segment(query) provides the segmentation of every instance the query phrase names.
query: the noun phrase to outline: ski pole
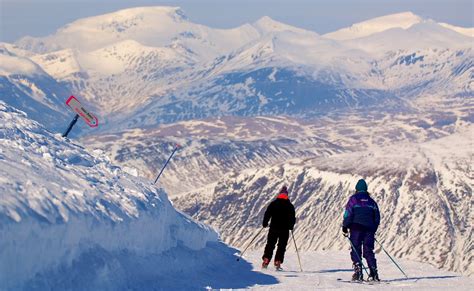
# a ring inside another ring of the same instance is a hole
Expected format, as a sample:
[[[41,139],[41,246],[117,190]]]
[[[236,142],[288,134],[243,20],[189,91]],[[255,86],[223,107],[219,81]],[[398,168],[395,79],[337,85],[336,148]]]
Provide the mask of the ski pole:
[[[359,261],[361,265],[361,266],[365,271],[368,277],[370,277],[370,276],[364,264],[363,263],[362,259],[357,251],[356,251],[355,247],[352,242],[348,236],[346,236],[348,239],[351,245],[351,247],[354,253],[356,254],[357,258]]]
[[[237,257],[237,260],[238,262],[245,252],[250,246],[258,236],[264,228],[262,227],[259,231],[253,238],[244,250],[240,255],[238,259]]]
[[[374,238],[377,243],[378,243],[381,248],[391,260],[396,266],[403,274],[408,280],[408,277],[404,271],[402,269],[384,248],[380,242],[376,239]]]
[[[154,182],[155,185],[156,183],[163,172],[165,168],[179,147],[179,146],[177,143],[173,151],[168,159],[164,165],[156,178]]]
[[[295,247],[299,263],[301,272],[303,272],[303,271],[300,258],[298,250],[295,239],[293,234],[293,230],[291,230],[292,237]]]

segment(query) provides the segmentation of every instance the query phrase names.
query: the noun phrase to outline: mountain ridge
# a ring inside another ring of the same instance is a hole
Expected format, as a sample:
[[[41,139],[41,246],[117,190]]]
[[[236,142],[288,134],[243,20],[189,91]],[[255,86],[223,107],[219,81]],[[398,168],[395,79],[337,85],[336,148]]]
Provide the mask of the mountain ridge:
[[[232,29],[216,29],[190,22],[177,7],[143,7],[119,12],[115,22],[113,13],[82,20],[101,34],[84,33],[84,28],[78,27],[79,19],[51,36],[16,42],[19,48],[31,50],[28,57],[77,95],[88,100],[104,121],[101,130],[111,131],[143,126],[150,127],[177,121],[228,115],[250,116],[280,114],[301,117],[311,117],[332,110],[362,108],[392,108],[395,103],[403,104],[403,108],[417,97],[436,92],[441,96],[472,94],[472,86],[468,80],[472,65],[456,55],[472,56],[470,38],[431,21],[423,20],[410,12],[377,18],[366,23],[385,22],[398,27],[371,34],[362,38],[340,41],[321,36],[314,32],[287,25],[267,17]],[[130,17],[139,21],[129,28],[109,34],[111,22],[118,27],[122,18],[126,22]],[[463,74],[446,74],[450,68],[459,69]],[[101,39],[89,47],[89,43],[95,38]]]
[[[300,250],[314,250],[341,249],[345,244],[345,239],[339,234],[343,207],[357,180],[362,177],[367,180],[370,193],[379,204],[383,221],[376,236],[386,243],[387,250],[396,256],[425,261],[440,267],[472,275],[474,270],[474,257],[465,255],[472,246],[472,227],[468,224],[472,217],[469,204],[472,204],[472,179],[468,173],[471,142],[468,137],[473,134],[472,125],[450,136],[418,145],[401,143],[384,148],[371,147],[367,151],[343,153],[311,159],[296,159],[266,167],[228,174],[217,181],[201,189],[194,190],[174,199],[174,203],[188,214],[217,228],[225,242],[238,247],[248,245],[252,232],[258,230],[267,203],[274,198],[282,184],[288,185],[290,196],[297,210],[296,240]],[[265,240],[262,236],[253,247],[262,248]],[[453,144],[458,146],[455,154],[449,150]]]
[[[374,18],[354,24],[349,27],[340,29],[336,31],[328,33],[324,35],[325,37],[337,40],[345,40],[358,38],[368,36],[375,33],[381,32],[388,29],[397,28],[406,29],[410,27],[415,24],[422,22],[423,20],[420,16],[408,11],[409,12],[404,12],[386,15]]]

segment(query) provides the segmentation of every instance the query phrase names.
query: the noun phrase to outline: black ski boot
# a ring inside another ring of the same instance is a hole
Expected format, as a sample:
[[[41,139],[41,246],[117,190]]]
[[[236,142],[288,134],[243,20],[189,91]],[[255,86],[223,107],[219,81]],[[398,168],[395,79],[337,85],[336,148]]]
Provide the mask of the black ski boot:
[[[363,281],[363,278],[362,267],[360,263],[354,263],[353,266],[354,270],[354,274],[352,276],[352,281]]]
[[[379,275],[378,277],[378,272],[376,267],[371,267],[370,269],[370,273],[368,278],[367,281],[371,281],[380,282]]]

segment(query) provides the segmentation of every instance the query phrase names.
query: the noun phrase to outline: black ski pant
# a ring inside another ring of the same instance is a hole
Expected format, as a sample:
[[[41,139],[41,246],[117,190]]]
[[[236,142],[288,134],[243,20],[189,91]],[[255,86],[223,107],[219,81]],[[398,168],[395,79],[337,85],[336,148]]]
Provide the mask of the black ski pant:
[[[287,244],[289,237],[289,231],[287,228],[286,230],[272,229],[270,228],[268,235],[267,241],[262,259],[267,258],[271,260],[276,243],[278,242],[277,250],[275,256],[275,261],[279,261],[283,263]]]

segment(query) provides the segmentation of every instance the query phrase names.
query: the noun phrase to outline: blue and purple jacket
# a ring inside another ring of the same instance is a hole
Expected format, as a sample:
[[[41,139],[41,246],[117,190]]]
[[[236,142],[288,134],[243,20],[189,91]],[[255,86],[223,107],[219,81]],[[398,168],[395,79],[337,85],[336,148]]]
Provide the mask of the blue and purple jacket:
[[[364,229],[368,231],[375,232],[377,231],[380,221],[380,214],[377,203],[371,198],[367,192],[363,191],[359,191],[350,197],[345,209],[343,223],[343,227],[350,228],[356,228],[360,230]]]

